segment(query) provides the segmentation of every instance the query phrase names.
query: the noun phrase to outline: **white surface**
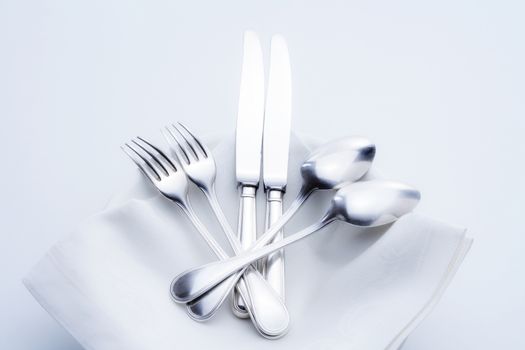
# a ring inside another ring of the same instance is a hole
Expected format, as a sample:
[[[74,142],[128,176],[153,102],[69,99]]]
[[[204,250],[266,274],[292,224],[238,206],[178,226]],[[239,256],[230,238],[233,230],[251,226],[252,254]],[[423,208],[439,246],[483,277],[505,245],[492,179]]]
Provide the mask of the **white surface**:
[[[422,190],[423,200],[417,211],[469,228],[476,242],[439,306],[406,342],[405,350],[525,348],[521,330],[525,308],[523,230],[519,224],[525,198],[523,156],[525,73],[523,1],[380,1],[366,2],[334,1],[186,2],[162,1],[23,1],[5,0],[0,2],[0,142],[2,147],[0,261],[2,284],[0,288],[0,343],[15,349],[78,349],[76,342],[42,310],[21,284],[21,279],[51,245],[69,233],[83,218],[100,210],[112,193],[130,180],[131,167],[117,146],[134,134],[156,135],[159,127],[178,118],[201,134],[218,130],[233,131],[237,108],[243,31],[250,27],[262,34],[266,51],[272,33],[281,32],[288,41],[292,63],[294,98],[293,129],[328,138],[353,133],[369,136],[378,144],[377,166],[392,178],[405,180]]]
[[[238,320],[226,305],[212,320],[204,324],[195,323],[187,317],[183,305],[175,305],[167,294],[172,277],[189,268],[210,262],[216,259],[179,209],[165,199],[141,176],[137,185],[112,200],[109,209],[87,220],[71,235],[53,247],[25,279],[25,283],[40,304],[86,348],[95,350],[132,349],[170,350],[175,348],[194,349],[320,349],[397,350],[407,336],[433,308],[455,274],[471,244],[463,228],[454,227],[416,214],[407,215],[393,225],[370,229],[361,229],[343,224],[332,224],[317,234],[286,249],[287,259],[287,305],[292,321],[291,330],[285,337],[273,342],[260,337],[246,320]],[[238,193],[234,173],[235,139],[231,136],[213,149],[218,168],[222,170],[217,179],[217,191],[230,222],[235,222],[238,208]],[[287,227],[289,233],[296,232],[322,217],[328,205],[330,193],[319,193],[311,198]],[[290,147],[290,171],[285,206],[289,206],[301,186],[299,167],[309,152],[295,136]],[[202,196],[195,193],[191,196],[193,205],[217,239],[225,240],[214,219],[209,216],[210,208]],[[261,194],[258,198],[259,218],[264,217],[265,197]]]

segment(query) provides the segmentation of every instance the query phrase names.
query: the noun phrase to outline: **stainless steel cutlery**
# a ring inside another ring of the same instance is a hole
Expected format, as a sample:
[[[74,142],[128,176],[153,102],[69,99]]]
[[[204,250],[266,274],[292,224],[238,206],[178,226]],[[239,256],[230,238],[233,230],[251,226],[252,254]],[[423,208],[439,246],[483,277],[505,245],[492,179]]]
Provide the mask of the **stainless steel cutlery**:
[[[256,196],[261,173],[261,151],[263,163],[263,178],[267,201],[265,226],[269,228],[282,214],[282,202],[287,182],[288,156],[291,122],[291,73],[288,50],[285,39],[279,35],[274,35],[271,42],[269,78],[265,104],[263,56],[259,39],[255,33],[248,31],[244,37],[244,50],[236,134],[236,174],[240,189],[238,232],[243,250],[250,249],[257,238]],[[284,252],[277,252],[259,262],[259,269],[274,289],[284,298]],[[242,318],[247,315],[242,299],[234,292],[232,308],[235,314]],[[281,231],[274,240],[282,239]]]
[[[199,187],[207,198],[235,254],[240,254],[241,246],[224,214],[217,198],[215,189],[216,165],[212,154],[205,144],[201,141],[183,125],[168,125],[162,132],[169,144],[173,154],[178,160],[189,179]],[[262,334],[268,337],[279,337],[287,330],[289,323],[289,314],[279,296],[265,281],[261,274],[253,268],[248,268],[242,279],[242,285],[237,288],[254,322]],[[226,296],[225,294],[211,293],[188,305],[189,314],[196,320],[207,320],[214,314]]]
[[[231,294],[233,314],[241,318],[250,318],[258,332],[266,338],[275,339],[285,335],[290,325],[290,316],[285,304],[285,273],[284,248],[338,220],[355,226],[370,227],[391,223],[412,210],[420,200],[420,193],[413,188],[398,182],[379,180],[363,180],[375,157],[375,145],[365,137],[344,137],[327,143],[311,152],[301,166],[302,187],[291,205],[283,213],[283,198],[286,191],[292,108],[291,70],[286,42],[282,36],[275,35],[271,42],[269,78],[266,96],[262,48],[256,33],[249,31],[244,34],[243,58],[236,130],[235,167],[236,180],[239,186],[239,205],[237,234],[235,234],[222,209],[215,190],[217,167],[212,152],[197,136],[181,123],[169,125],[161,131],[171,150],[166,152],[139,136],[121,146],[124,151],[164,197],[177,204],[190,220],[219,260],[184,272],[175,277],[170,287],[171,298],[176,302],[185,304],[188,315],[196,321],[205,321],[211,318]],[[330,205],[323,216],[315,223],[294,234],[284,237],[283,228],[312,193],[318,190],[333,190],[334,194]],[[191,206],[189,195],[189,182],[193,183],[203,192],[235,255],[229,256],[201,222]],[[265,232],[257,237],[256,197],[261,177],[261,167],[266,200]]]
[[[337,189],[358,180],[369,170],[375,155],[375,145],[369,140],[363,137],[346,137],[328,143],[311,152],[301,167],[301,172],[303,183],[300,191],[296,198],[289,208],[283,215],[270,229],[261,236],[254,247],[260,247],[272,241],[282,228],[293,216],[308,197],[316,190],[324,190]],[[196,294],[177,294],[182,291],[173,290],[178,286],[174,284],[171,292],[174,299],[179,302],[189,302],[207,291],[200,291]],[[225,285],[231,285],[232,279],[220,283],[220,289],[227,292]],[[235,279],[238,279],[242,272],[238,272]],[[216,293],[214,287],[212,292]]]

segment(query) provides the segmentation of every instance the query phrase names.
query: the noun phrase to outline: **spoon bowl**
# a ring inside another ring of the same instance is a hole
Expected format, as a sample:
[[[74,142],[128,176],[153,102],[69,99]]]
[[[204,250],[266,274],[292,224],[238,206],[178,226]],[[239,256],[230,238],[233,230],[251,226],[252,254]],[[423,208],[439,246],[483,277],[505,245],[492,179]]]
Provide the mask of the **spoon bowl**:
[[[328,215],[332,215],[340,220],[356,226],[374,227],[391,223],[413,209],[418,203],[420,199],[420,193],[413,188],[400,182],[380,180],[369,180],[355,183],[350,186],[344,187],[337,191],[332,200]]]
[[[310,190],[317,190],[337,189],[356,181],[363,177],[369,169],[375,156],[376,150],[375,145],[368,139],[364,137],[352,136],[354,137],[346,137],[335,140],[323,145],[312,152],[305,161],[301,167],[301,175],[303,179],[303,187],[305,191]]]

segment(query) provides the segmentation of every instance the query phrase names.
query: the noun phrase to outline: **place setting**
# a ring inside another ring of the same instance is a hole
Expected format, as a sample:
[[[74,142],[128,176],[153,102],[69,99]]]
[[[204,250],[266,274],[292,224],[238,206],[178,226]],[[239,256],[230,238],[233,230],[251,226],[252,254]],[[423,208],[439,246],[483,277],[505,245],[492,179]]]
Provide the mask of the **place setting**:
[[[369,137],[340,131],[332,141],[294,132],[293,125],[301,120],[293,113],[291,57],[285,37],[278,34],[271,38],[267,69],[259,35],[249,30],[244,35],[238,110],[234,134],[208,135],[203,118],[181,123],[176,118],[156,135],[137,135],[122,142],[123,157],[129,158],[129,174],[136,177],[133,186],[117,193],[104,210],[83,222],[67,238],[53,246],[23,281],[36,300],[87,349],[161,349],[239,346],[257,349],[397,349],[435,307],[473,243],[464,228],[443,223],[417,212],[421,200],[433,200],[405,181],[384,176],[389,169],[375,170],[374,159],[381,151]]]

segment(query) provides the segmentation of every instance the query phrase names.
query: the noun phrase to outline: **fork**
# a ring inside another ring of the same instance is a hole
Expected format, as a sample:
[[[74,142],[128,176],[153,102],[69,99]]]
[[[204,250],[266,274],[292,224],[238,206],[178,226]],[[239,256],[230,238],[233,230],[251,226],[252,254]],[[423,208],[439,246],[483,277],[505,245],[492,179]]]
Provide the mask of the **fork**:
[[[178,205],[187,216],[203,238],[220,260],[228,258],[227,254],[209,232],[196,215],[190,203],[188,193],[189,183],[186,175],[180,163],[175,159],[169,157],[158,148],[141,137],[137,137],[123,145],[122,149],[159,191],[164,196]],[[289,319],[284,323],[279,323],[274,313],[249,308],[250,315],[255,326],[259,333],[265,337],[273,339],[284,335],[288,327]],[[250,306],[254,303],[244,281],[235,286]],[[208,303],[198,303],[194,306],[187,305],[188,314],[193,317],[200,307]],[[223,290],[221,295],[217,293],[210,293],[209,296],[216,296],[223,299],[226,294]],[[228,287],[236,282],[232,279],[231,283],[226,283]],[[199,317],[198,321],[204,320]],[[209,317],[213,316],[212,312]]]
[[[241,244],[225,216],[219,203],[215,189],[216,165],[213,155],[206,145],[197,138],[186,126],[179,122],[178,126],[173,124],[165,128],[162,132],[174,155],[179,161],[190,180],[196,184],[205,195],[225,234],[235,254],[242,252]],[[243,277],[251,299],[251,305],[247,306],[252,309],[252,313],[258,314],[263,311],[258,311],[262,305],[266,309],[270,307],[275,317],[279,317],[283,325],[289,318],[288,313],[282,299],[268,283],[264,277],[254,268],[249,268]],[[193,318],[209,318],[221,305],[223,298],[213,299],[211,295],[205,295],[198,300],[190,304],[190,310],[194,313]],[[249,299],[246,304],[250,304]]]

